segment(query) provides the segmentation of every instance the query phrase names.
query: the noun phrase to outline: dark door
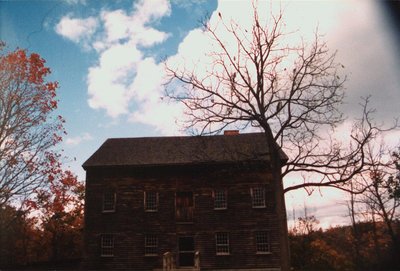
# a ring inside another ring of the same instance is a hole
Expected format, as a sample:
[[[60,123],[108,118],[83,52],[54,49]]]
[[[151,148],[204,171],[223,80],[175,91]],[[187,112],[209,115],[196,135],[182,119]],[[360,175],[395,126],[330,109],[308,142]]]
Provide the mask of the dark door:
[[[178,241],[179,259],[179,266],[182,267],[186,267],[186,266],[190,267],[194,266],[194,255],[195,251],[194,238],[190,236],[190,237],[185,236],[187,237],[179,237]]]

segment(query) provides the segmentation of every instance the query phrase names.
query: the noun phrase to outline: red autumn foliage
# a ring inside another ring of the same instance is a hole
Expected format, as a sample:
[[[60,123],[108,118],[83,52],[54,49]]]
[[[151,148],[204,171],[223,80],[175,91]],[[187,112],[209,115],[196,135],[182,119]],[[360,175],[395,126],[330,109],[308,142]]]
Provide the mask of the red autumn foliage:
[[[12,201],[19,200],[29,194],[36,189],[46,186],[46,182],[50,173],[48,169],[53,168],[55,161],[60,158],[60,154],[55,151],[54,147],[61,141],[65,131],[63,125],[65,120],[60,116],[55,115],[54,111],[57,107],[56,91],[58,87],[58,82],[47,79],[51,72],[50,68],[46,66],[46,62],[38,53],[29,53],[23,49],[16,49],[12,51],[7,51],[4,43],[0,43],[0,165],[0,207]]]
[[[83,225],[83,212],[84,186],[72,172],[55,167],[49,176],[47,188],[38,189],[35,193],[35,197],[26,202],[27,210],[32,213],[35,213],[38,220],[38,225],[43,237],[43,249],[47,256],[47,260],[55,261],[81,257],[81,244],[82,246],[81,232]]]

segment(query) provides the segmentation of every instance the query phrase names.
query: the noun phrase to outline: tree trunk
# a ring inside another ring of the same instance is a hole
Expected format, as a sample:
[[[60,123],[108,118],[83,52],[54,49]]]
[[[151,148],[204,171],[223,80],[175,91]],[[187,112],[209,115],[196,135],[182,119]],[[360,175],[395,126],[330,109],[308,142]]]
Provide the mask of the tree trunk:
[[[290,271],[290,254],[288,232],[287,219],[285,202],[283,185],[283,181],[281,173],[282,162],[280,156],[281,158],[279,147],[276,143],[269,125],[265,124],[263,128],[265,132],[267,143],[270,151],[271,167],[273,174],[273,180],[275,181],[274,188],[275,186],[276,204],[276,210],[279,222],[280,239],[281,265],[281,271]]]

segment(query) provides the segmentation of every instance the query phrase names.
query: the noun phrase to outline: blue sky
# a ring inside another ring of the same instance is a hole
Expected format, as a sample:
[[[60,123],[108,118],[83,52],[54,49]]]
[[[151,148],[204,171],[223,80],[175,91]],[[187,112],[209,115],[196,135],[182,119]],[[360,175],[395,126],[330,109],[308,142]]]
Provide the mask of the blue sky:
[[[109,137],[161,136],[183,134],[178,122],[183,118],[180,106],[167,103],[161,99],[163,92],[162,86],[163,74],[161,61],[167,58],[173,61],[180,58],[189,59],[206,51],[209,44],[199,28],[199,21],[207,14],[213,18],[220,12],[246,24],[251,17],[250,2],[245,0],[207,1],[171,0],[129,1],[125,0],[109,1],[102,0],[0,1],[0,39],[6,42],[10,50],[19,47],[40,54],[52,70],[51,80],[59,81],[58,97],[60,101],[57,113],[65,117],[67,134],[61,147],[71,159],[67,164],[83,180],[85,175],[80,165]],[[360,97],[372,94],[372,104],[377,110],[377,121],[388,122],[399,115],[400,93],[400,49],[395,34],[400,32],[381,3],[371,0],[321,1],[274,1],[263,6],[264,10],[283,8],[287,31],[296,31],[294,37],[302,37],[306,40],[312,37],[317,26],[320,33],[324,33],[331,51],[338,50],[337,60],[345,65],[348,78],[346,85],[346,103],[342,108],[350,120],[358,115]],[[344,222],[343,210],[332,209],[332,205],[344,201],[343,195],[337,192],[329,191],[306,199],[302,191],[287,195],[288,209],[302,209],[305,202],[326,225]],[[398,143],[399,133],[389,135],[391,143]],[[342,130],[349,129],[344,123]]]

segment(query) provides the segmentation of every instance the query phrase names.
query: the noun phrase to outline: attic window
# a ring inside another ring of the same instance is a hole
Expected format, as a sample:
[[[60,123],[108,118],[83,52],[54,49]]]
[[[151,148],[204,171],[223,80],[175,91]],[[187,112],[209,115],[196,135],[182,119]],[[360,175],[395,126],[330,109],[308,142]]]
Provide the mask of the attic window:
[[[116,198],[116,193],[113,191],[107,191],[103,193],[103,212],[115,212]]]

